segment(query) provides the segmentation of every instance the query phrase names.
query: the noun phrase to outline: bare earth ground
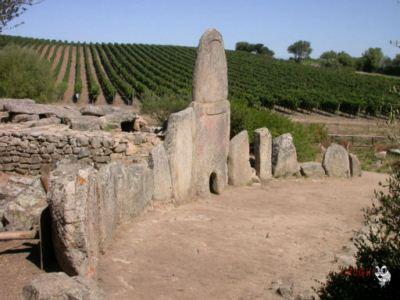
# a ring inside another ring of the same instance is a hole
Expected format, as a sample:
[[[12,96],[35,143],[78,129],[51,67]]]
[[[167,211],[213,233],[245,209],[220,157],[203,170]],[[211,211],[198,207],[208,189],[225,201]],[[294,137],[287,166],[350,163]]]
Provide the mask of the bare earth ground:
[[[58,47],[55,58],[52,64],[52,71],[53,69],[53,72],[56,67],[61,56],[63,48],[61,45],[60,47]],[[51,59],[51,56],[50,57]]]
[[[66,71],[66,69],[69,57],[69,48],[72,46],[64,46],[59,54],[62,55],[62,51],[65,51],[64,56],[61,67],[60,71],[57,78],[57,84],[61,82],[63,78]],[[61,56],[60,57],[61,60]]]
[[[72,55],[71,60],[71,66],[68,81],[68,86],[63,99],[65,104],[66,103],[73,103],[72,99],[74,94],[75,75],[76,61],[76,52],[77,48],[75,47],[73,47],[71,55]]]
[[[100,259],[99,274],[99,285],[107,292],[107,299],[280,299],[270,288],[272,281],[279,279],[294,281],[296,293],[317,285],[314,279],[324,280],[329,271],[335,269],[334,255],[341,252],[342,247],[348,243],[353,231],[362,228],[362,208],[370,205],[374,189],[378,187],[378,182],[385,180],[386,175],[365,172],[362,178],[350,179],[296,179],[274,180],[262,187],[229,188],[222,196],[214,196],[207,200],[200,200],[176,207],[170,204],[156,204],[138,218],[120,228],[112,245]],[[0,242],[0,299],[17,299],[22,287],[41,271],[36,265],[37,259],[27,241]]]
[[[294,281],[296,293],[317,285],[314,279],[324,280],[329,271],[335,269],[334,255],[341,252],[342,247],[348,243],[353,231],[362,228],[362,208],[370,205],[374,189],[378,187],[378,182],[385,180],[385,175],[366,172],[362,178],[307,180],[303,179],[275,180],[262,187],[231,188],[221,196],[190,203],[176,208],[169,206],[159,206],[119,229],[118,233],[110,248],[100,260],[99,281],[110,299],[274,299],[277,295],[270,289],[271,281],[279,279]]]

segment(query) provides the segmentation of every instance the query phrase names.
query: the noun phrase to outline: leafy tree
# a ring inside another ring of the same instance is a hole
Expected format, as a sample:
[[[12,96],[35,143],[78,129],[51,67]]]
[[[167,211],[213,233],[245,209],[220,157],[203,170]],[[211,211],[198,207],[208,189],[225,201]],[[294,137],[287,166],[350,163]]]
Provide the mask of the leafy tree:
[[[247,42],[238,42],[235,47],[236,51],[242,51],[259,54],[264,55],[266,55],[272,57],[275,55],[274,51],[273,51],[267,47],[260,43],[255,44],[251,44]]]
[[[294,55],[294,59],[299,62],[300,61],[303,59],[308,59],[313,50],[311,47],[311,46],[310,42],[300,40],[289,46],[287,50],[288,50],[288,52]]]
[[[240,42],[236,43],[236,45],[235,49],[238,51],[242,51],[251,52],[252,50],[252,45],[247,42]]]
[[[0,3],[0,34],[5,29],[9,22],[25,13],[27,9],[28,6],[31,6],[43,1],[44,0],[1,0]],[[20,23],[14,26],[15,27],[20,25],[23,23]]]
[[[17,98],[30,98],[42,102],[47,102],[53,100],[55,97],[55,79],[51,70],[51,65],[46,60],[42,60],[33,50],[24,49],[14,45],[10,45],[3,48],[0,52],[0,97]]]
[[[337,67],[339,66],[338,57],[338,53],[337,53],[334,51],[329,51],[322,53],[320,57],[321,60],[323,65],[329,67]]]
[[[384,60],[384,55],[381,49],[382,48],[370,48],[364,52],[362,56],[362,67],[363,71],[370,72],[376,72],[382,67]]]
[[[341,65],[345,67],[354,67],[355,65],[355,59],[347,53],[343,51],[342,51],[338,53],[338,61],[340,64]]]

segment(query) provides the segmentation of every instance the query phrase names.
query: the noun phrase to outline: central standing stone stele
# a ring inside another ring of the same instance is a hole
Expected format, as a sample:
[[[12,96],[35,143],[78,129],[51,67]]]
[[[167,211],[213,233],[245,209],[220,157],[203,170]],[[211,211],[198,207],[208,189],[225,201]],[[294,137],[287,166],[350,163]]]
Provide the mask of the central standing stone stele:
[[[228,87],[227,64],[222,35],[216,29],[210,29],[205,32],[200,41],[194,73],[193,90],[193,101],[187,109],[171,115],[169,119],[165,145],[170,165],[172,186],[174,198],[179,202],[187,200],[194,196],[207,197],[212,193],[221,194],[228,182],[227,165],[227,158],[229,150],[230,126],[230,104],[228,100]]]

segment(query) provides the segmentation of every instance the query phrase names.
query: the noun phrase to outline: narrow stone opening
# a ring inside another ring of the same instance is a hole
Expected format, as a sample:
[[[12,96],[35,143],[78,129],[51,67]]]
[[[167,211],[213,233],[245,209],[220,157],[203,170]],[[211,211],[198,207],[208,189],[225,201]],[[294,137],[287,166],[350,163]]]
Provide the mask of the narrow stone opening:
[[[121,122],[121,130],[124,132],[132,132],[134,128],[134,122],[132,121],[123,121],[125,122]]]
[[[39,119],[43,119],[49,117],[45,114],[39,114]]]
[[[217,176],[215,172],[214,172],[210,175],[209,184],[210,192],[214,194],[218,194],[218,187],[217,180]]]
[[[52,221],[49,206],[42,213],[40,219],[40,243],[39,247],[40,247],[39,253],[40,267],[45,270],[49,272],[53,272],[61,270],[58,264],[55,253],[53,244],[52,235]]]

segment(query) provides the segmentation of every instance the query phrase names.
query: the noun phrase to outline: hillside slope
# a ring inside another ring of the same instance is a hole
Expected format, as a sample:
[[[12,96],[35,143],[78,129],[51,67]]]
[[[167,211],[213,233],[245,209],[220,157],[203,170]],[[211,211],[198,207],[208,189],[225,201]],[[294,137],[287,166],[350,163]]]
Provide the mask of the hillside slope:
[[[192,76],[196,53],[195,48],[175,46],[165,46],[134,44],[78,44],[46,40],[8,36],[0,36],[0,46],[11,43],[30,48],[52,63],[59,81],[63,76],[57,72],[65,72],[66,65],[71,55],[78,51],[85,53],[79,68],[85,68],[85,76],[76,76],[76,72],[83,72],[73,67],[64,78],[67,86],[61,98],[66,102],[72,101],[71,90],[80,94],[78,103],[101,102],[113,103],[117,99],[121,99],[127,104],[131,104],[134,98],[145,101],[148,94],[160,96],[168,95],[187,96],[191,93]],[[253,105],[260,105],[271,108],[277,105],[291,109],[322,110],[330,112],[339,111],[350,114],[358,114],[362,113],[372,115],[388,114],[392,109],[400,106],[398,95],[391,92],[394,86],[400,86],[400,81],[394,78],[360,75],[348,70],[333,70],[301,65],[293,62],[277,60],[252,54],[234,51],[227,51],[229,74],[229,87],[230,99],[242,99]],[[69,77],[82,81],[83,90],[78,91],[71,87],[72,82]],[[59,59],[65,59],[60,64]]]

